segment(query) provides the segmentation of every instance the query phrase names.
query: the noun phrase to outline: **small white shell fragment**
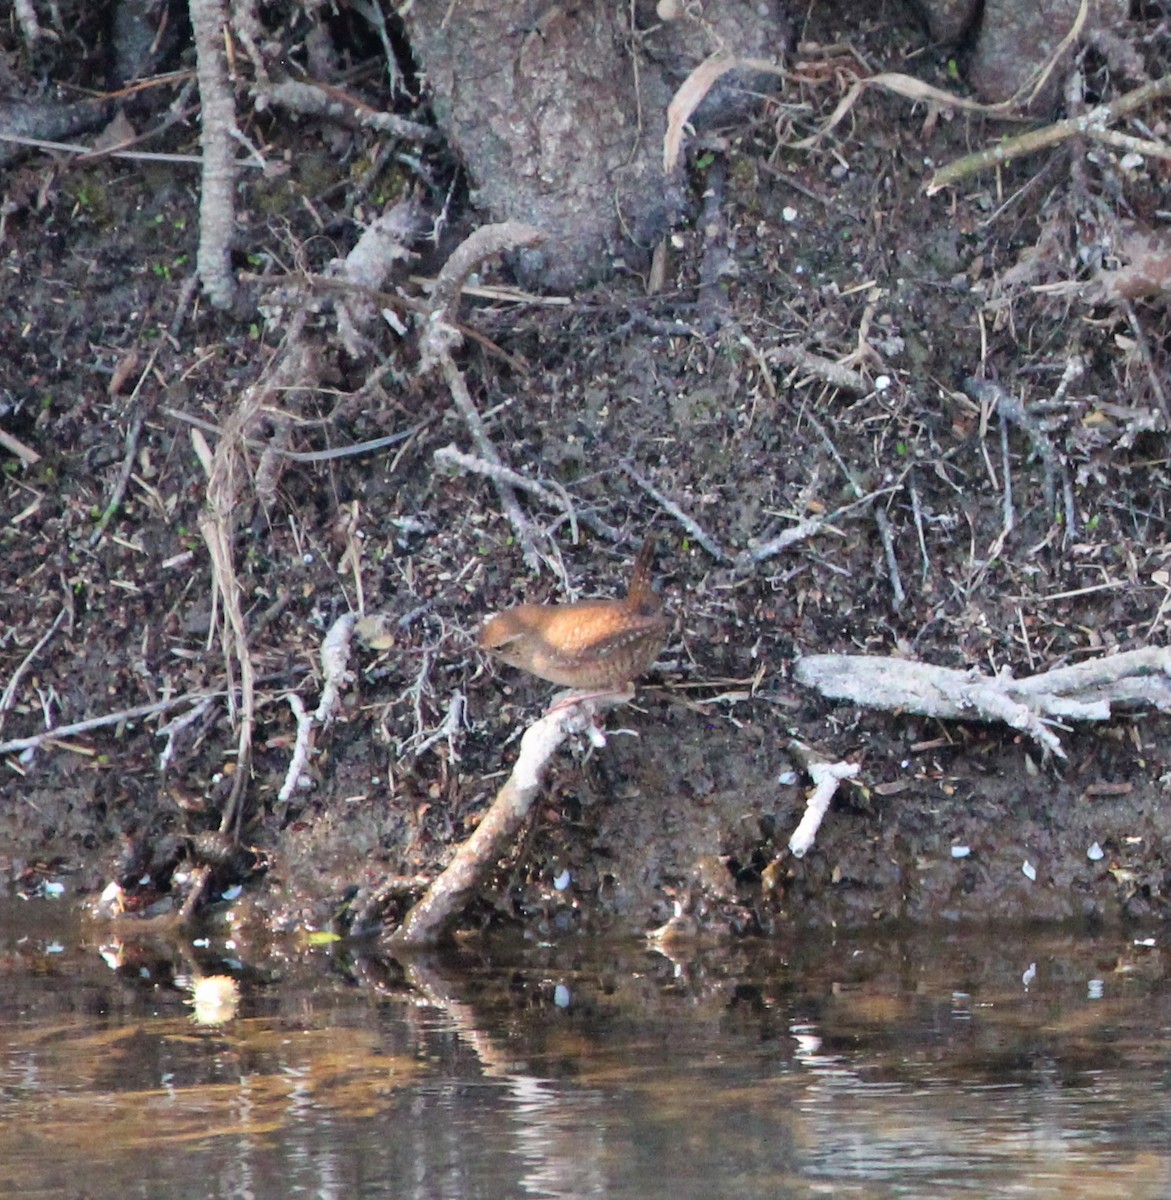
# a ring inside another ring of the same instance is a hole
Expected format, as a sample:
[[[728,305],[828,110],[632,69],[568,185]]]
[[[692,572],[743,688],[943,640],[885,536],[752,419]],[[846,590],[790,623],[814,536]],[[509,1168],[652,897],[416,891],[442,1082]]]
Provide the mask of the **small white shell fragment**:
[[[1031,881],[1035,881],[1037,876],[1036,868],[1029,860],[1025,860],[1022,866],[1022,873]]]
[[[1087,858],[1091,861],[1096,862],[1101,860],[1104,856],[1104,852],[1099,843],[1095,841],[1087,850]]]

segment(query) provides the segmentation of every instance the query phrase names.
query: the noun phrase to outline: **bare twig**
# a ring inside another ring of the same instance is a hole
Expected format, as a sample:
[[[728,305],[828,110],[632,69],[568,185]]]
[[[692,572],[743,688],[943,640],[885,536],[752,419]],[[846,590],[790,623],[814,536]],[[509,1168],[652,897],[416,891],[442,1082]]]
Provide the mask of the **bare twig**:
[[[319,725],[327,725],[332,721],[340,701],[340,689],[345,680],[353,634],[357,620],[353,614],[343,614],[332,625],[323,641],[321,655],[322,660],[323,686],[321,697],[313,718]]]
[[[432,367],[442,352],[450,352],[459,342],[454,328],[455,313],[464,282],[473,269],[489,256],[537,244],[544,239],[544,234],[536,228],[516,222],[506,222],[482,227],[474,232],[453,251],[436,278],[430,316],[420,341],[423,370]]]
[[[1055,145],[1070,138],[1087,135],[1107,124],[1171,93],[1171,73],[1122,95],[1110,103],[1098,106],[1076,117],[1057,122],[1045,128],[1024,133],[957,160],[940,169],[927,184],[926,191],[929,196],[979,171],[1006,163],[1024,155]]]
[[[50,151],[56,154],[68,153],[77,155],[81,159],[91,159],[105,157],[136,161],[149,161],[182,164],[199,165],[203,162],[202,156],[174,153],[135,151],[121,151],[114,149],[95,152],[93,147],[75,143],[69,143],[7,133],[0,133],[0,142]]]
[[[164,749],[160,752],[158,765],[160,772],[166,772],[174,758],[176,751],[175,749],[179,736],[205,716],[214,701],[214,697],[208,696],[194,703],[190,710],[174,718],[156,730],[156,736],[165,736],[167,740]]]
[[[27,466],[31,466],[40,461],[41,455],[11,435],[0,428],[0,446],[19,458]]]
[[[898,613],[903,608],[906,599],[894,545],[894,530],[886,511],[875,505],[874,516],[877,527],[892,590],[892,602],[894,610]]]
[[[370,107],[359,99],[336,88],[287,78],[279,81],[258,81],[253,88],[253,94],[257,99],[277,104],[295,113],[329,119],[353,128],[366,128],[416,142],[435,142],[439,136],[437,129]]]
[[[777,362],[820,379],[831,386],[857,394],[866,394],[870,389],[868,383],[861,374],[835,362],[795,346],[774,346],[763,352],[766,362]]]
[[[25,41],[30,49],[35,49],[38,43],[44,36],[43,32],[40,27],[34,5],[32,0],[14,0],[14,6],[13,10]]]
[[[335,300],[339,335],[351,357],[360,358],[366,346],[363,332],[379,310],[373,295],[388,280],[395,264],[411,258],[410,242],[417,235],[420,218],[419,206],[414,196],[409,195],[392,205],[366,228],[353,248],[344,259],[335,260],[327,266],[326,276],[349,285]]]
[[[597,709],[594,701],[555,705],[524,732],[515,768],[469,839],[460,847],[452,861],[409,912],[398,929],[388,938],[391,946],[428,945],[440,940],[497,866],[500,859],[510,851],[537,798],[545,771],[555,752],[568,737],[591,729]]]
[[[1066,536],[1073,536],[1077,529],[1077,516],[1072,487],[1068,480],[1061,458],[1041,423],[1019,398],[992,381],[975,379],[965,381],[966,391],[980,403],[996,403],[1001,418],[1015,424],[1024,431],[1034,452],[1041,461],[1044,469],[1043,488],[1047,505],[1053,518],[1064,517]],[[1011,491],[1006,497],[1006,528],[1011,528]],[[1061,506],[1057,501],[1058,480],[1061,485]]]
[[[283,783],[278,793],[278,803],[286,803],[297,789],[312,752],[315,720],[307,711],[299,695],[291,691],[285,697],[296,718],[297,732],[293,750]]]
[[[789,851],[798,859],[803,858],[813,844],[820,826],[842,781],[856,777],[860,769],[857,763],[831,762],[797,739],[790,739],[787,749],[795,757],[809,776],[815,786],[807,798],[805,813],[788,842]]]
[[[438,367],[483,459],[500,467],[504,465],[472,400],[465,381],[453,358],[453,350],[461,341],[453,319],[463,283],[476,265],[490,255],[535,244],[544,238],[540,230],[515,222],[507,222],[480,228],[467,238],[450,256],[437,277],[433,298],[433,307],[420,338],[421,370],[426,371]],[[526,564],[535,571],[540,565],[531,524],[525,516],[510,485],[497,478],[494,482],[504,511],[513,526],[522,547]]]
[[[631,463],[624,461],[620,465],[624,473],[645,492],[649,495],[692,536],[701,547],[716,561],[727,562],[733,561],[732,556],[693,519],[642,475]]]
[[[52,638],[70,612],[70,605],[63,605],[48,629],[35,644],[17,667],[0,697],[0,727],[2,729],[6,714],[15,702],[16,692],[22,677],[37,656]]]
[[[47,742],[64,739],[97,729],[136,720],[189,704],[197,704],[210,698],[225,696],[225,691],[219,691],[186,694],[76,722],[44,730],[36,734],[0,743],[0,754],[16,753],[36,748]]]
[[[201,112],[202,179],[200,209],[200,233],[197,254],[197,272],[213,305],[220,309],[230,309],[235,301],[236,285],[229,262],[235,223],[235,181],[237,168],[233,144],[236,132],[234,101],[225,63],[224,40],[226,21],[223,0],[190,0],[189,12],[196,49]]]
[[[892,487],[886,487],[867,494],[827,515],[804,519],[765,542],[752,546],[737,557],[737,564],[742,567],[749,567],[751,563],[761,562],[783,552],[790,546],[816,536],[822,529],[831,528],[844,517],[855,511],[869,508],[878,498],[895,493],[899,489]]]
[[[109,523],[120,507],[132,474],[138,447],[138,443],[146,418],[146,407],[139,403],[126,433],[124,457],[118,477],[109,500],[89,538],[89,546],[95,546],[100,541]]]
[[[451,760],[458,763],[460,758],[456,743],[464,725],[466,701],[462,692],[456,689],[452,694],[448,709],[443,720],[435,731],[424,739],[413,751],[414,757],[418,758],[433,745],[443,740],[447,742]]]
[[[522,491],[526,491],[542,500],[551,507],[561,509],[570,523],[574,542],[578,540],[576,511],[568,495],[562,487],[551,482],[549,486],[512,470],[501,463],[488,461],[460,451],[452,443],[433,452],[434,461],[451,465],[472,473],[482,475]]]
[[[897,612],[905,602],[905,594],[902,584],[894,544],[894,532],[885,510],[874,506],[874,518],[877,526],[892,589],[892,603]],[[854,473],[847,465],[821,422],[811,412],[805,412],[805,418],[814,429],[843,474],[856,497],[861,500],[867,495]]]

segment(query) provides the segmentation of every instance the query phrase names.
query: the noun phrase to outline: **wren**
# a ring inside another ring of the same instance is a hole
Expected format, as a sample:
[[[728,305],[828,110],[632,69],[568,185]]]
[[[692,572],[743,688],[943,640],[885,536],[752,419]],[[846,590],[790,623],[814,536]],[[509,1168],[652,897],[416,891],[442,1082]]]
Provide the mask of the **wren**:
[[[668,622],[660,595],[654,589],[650,575],[655,541],[648,537],[636,559],[626,597],[621,599],[584,601],[570,604],[522,604],[490,618],[481,631],[480,646],[509,664],[545,680],[574,689],[622,690],[650,667],[666,640]]]

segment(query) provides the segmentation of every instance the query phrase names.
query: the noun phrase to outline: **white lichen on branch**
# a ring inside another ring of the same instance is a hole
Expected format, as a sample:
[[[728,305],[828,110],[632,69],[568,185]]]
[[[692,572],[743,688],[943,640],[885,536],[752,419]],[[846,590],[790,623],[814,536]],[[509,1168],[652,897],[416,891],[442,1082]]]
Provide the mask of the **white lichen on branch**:
[[[1050,725],[1060,721],[1107,721],[1118,707],[1152,706],[1162,711],[1171,710],[1171,648],[1152,647],[1102,657],[1017,680],[1007,670],[995,676],[899,659],[848,655],[814,655],[797,661],[793,678],[829,698],[880,710],[906,712],[940,719],[1003,723],[1026,734],[1046,751],[1064,759],[1065,753]]]

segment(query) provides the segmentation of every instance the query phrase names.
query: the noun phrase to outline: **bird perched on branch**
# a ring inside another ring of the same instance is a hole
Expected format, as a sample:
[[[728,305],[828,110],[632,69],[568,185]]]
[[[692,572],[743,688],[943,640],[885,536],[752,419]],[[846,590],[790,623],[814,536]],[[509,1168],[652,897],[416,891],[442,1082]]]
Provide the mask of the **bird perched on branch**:
[[[650,575],[655,541],[648,536],[636,560],[626,596],[622,599],[585,601],[569,604],[522,604],[490,618],[481,631],[480,646],[507,663],[553,683],[575,689],[621,691],[650,667],[666,640],[668,622],[660,595],[654,589]]]

